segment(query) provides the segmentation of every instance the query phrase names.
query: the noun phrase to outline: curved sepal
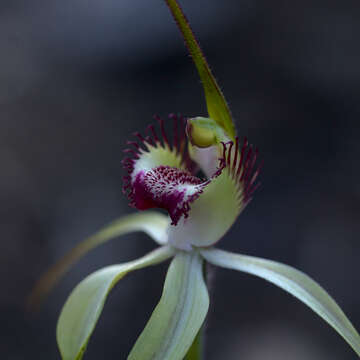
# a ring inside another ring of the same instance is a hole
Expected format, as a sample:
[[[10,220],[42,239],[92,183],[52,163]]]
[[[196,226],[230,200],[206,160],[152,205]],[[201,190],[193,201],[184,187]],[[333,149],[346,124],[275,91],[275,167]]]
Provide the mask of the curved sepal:
[[[31,293],[28,299],[28,304],[31,309],[37,306],[61,278],[71,267],[75,263],[89,251],[111,239],[131,232],[142,231],[149,235],[155,241],[161,245],[165,244],[167,241],[166,229],[169,223],[168,219],[164,214],[153,212],[141,213],[137,213],[125,216],[112,222],[96,233],[78,244],[67,254],[49,269],[38,281]]]
[[[231,253],[217,249],[201,250],[202,256],[211,263],[222,267],[242,271],[260,277],[278,286],[293,295],[308,306],[336,330],[348,343],[360,357],[360,336],[339,306],[337,304],[325,290],[307,275],[289,266],[274,261],[248,256]]]
[[[186,354],[201,326],[207,313],[209,304],[209,298],[206,286],[203,278],[202,261],[201,257],[196,253],[187,254],[182,252],[176,255],[169,268],[166,278],[162,296],[150,319],[129,355],[128,360],[182,360]]]
[[[209,116],[220,125],[231,139],[235,139],[235,128],[232,119],[231,113],[224,97],[211,71],[204,55],[181,8],[176,0],[165,0],[182,34],[188,49],[191,55],[203,85],[207,106]]]
[[[128,272],[148,266],[160,263],[173,255],[173,251],[167,247],[162,247],[141,258],[124,264],[109,266],[97,271],[90,275],[77,285],[67,300],[61,312],[57,326],[57,340],[61,355],[63,360],[81,360],[83,356],[87,344],[102,311],[106,299],[109,292],[119,280],[125,276]]]

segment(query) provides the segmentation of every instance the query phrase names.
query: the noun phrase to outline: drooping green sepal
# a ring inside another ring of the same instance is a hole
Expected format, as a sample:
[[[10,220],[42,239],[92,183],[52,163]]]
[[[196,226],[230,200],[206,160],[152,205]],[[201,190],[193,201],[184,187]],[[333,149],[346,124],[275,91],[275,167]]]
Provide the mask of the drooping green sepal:
[[[157,264],[167,259],[173,255],[173,249],[164,246],[152,252],[141,258],[124,264],[109,266],[99,270],[90,275],[77,285],[67,300],[61,312],[57,326],[57,340],[60,352],[63,360],[81,360],[85,351],[87,344],[102,311],[106,299],[110,291],[118,281],[131,271],[148,266]]]
[[[165,0],[180,30],[197,69],[204,89],[207,106],[209,117],[216,121],[225,131],[233,141],[235,137],[235,129],[232,118],[231,113],[223,94],[216,81],[210,69],[205,57],[181,8],[176,0]]]
[[[209,298],[203,275],[202,262],[201,258],[196,252],[190,253],[185,253],[181,252],[176,255],[169,268],[165,282],[163,293],[159,302],[146,326],[129,355],[128,360],[182,360],[186,354],[197,334],[204,320],[208,310],[209,302]]]
[[[248,256],[236,254],[217,249],[201,250],[202,255],[208,261],[215,265],[248,273],[264,279],[274,284],[293,295],[309,307],[330,325],[343,337],[360,358],[360,336],[354,327],[339,306],[327,292],[317,283],[304,273],[284,264],[269,260]]]
[[[160,213],[150,211],[145,213],[137,213],[124,216],[112,222],[91,236],[87,238],[78,244],[69,252],[49,269],[37,282],[28,299],[28,305],[31,309],[37,307],[55,285],[70,268],[85,255],[94,248],[114,238],[131,232],[142,231],[149,235],[154,241],[163,246],[167,241],[166,229],[169,223],[169,219],[164,215]]]

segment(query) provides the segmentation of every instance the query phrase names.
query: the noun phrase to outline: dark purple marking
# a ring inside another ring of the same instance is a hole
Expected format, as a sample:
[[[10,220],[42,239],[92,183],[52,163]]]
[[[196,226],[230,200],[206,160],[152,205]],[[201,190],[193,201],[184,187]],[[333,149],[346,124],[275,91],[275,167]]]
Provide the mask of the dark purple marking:
[[[162,208],[168,211],[169,215],[172,220],[172,226],[177,224],[182,215],[186,218],[190,209],[190,203],[196,199],[202,191],[204,186],[199,178],[192,175],[187,171],[167,166],[159,166],[149,171],[140,171],[135,177],[132,183],[131,193],[129,194],[130,204],[140,210],[144,210],[152,208]],[[196,192],[190,196],[186,194],[186,189],[179,190],[180,186],[183,185],[197,186]]]
[[[185,130],[187,120],[180,115],[170,114],[169,118],[174,120],[172,142],[170,143],[166,134],[164,122],[160,117],[155,116],[160,128],[161,137],[157,137],[154,125],[147,126],[148,136],[144,137],[138,132],[134,134],[139,140],[126,142],[131,147],[123,151],[129,156],[121,161],[129,175],[124,177],[123,191],[127,193],[130,200],[130,205],[142,210],[153,208],[162,208],[167,210],[172,220],[172,225],[176,225],[182,216],[188,217],[191,203],[199,197],[205,186],[218,176],[219,176],[225,168],[236,183],[240,207],[244,208],[259,185],[256,181],[260,171],[262,162],[255,171],[258,154],[258,150],[253,151],[252,147],[245,138],[240,150],[239,138],[223,144],[222,156],[219,160],[219,166],[210,179],[203,181],[194,176],[196,165],[190,158],[187,151]],[[144,152],[151,152],[151,148],[168,146],[171,151],[175,151],[181,158],[181,162],[186,170],[162,165],[147,171],[141,171],[137,174],[133,174],[136,161],[140,158]],[[195,187],[196,191],[191,195],[186,195],[186,190],[180,188],[184,184]]]

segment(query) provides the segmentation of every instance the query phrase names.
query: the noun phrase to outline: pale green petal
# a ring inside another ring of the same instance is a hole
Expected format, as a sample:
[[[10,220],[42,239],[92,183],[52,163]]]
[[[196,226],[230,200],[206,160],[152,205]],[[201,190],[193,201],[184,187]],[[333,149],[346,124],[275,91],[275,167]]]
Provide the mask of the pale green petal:
[[[177,247],[188,251],[190,245],[198,247],[206,247],[212,245],[221,239],[234,222],[243,208],[242,197],[238,185],[226,167],[220,175],[212,179],[210,183],[204,188],[198,199],[191,203],[191,208],[188,219],[182,218],[176,226],[169,226],[168,238],[170,243]]]
[[[140,149],[138,154],[139,158],[134,160],[134,168],[132,172],[132,176],[136,176],[140,171],[148,171],[156,167],[161,166],[167,166],[179,168],[183,168],[183,158],[176,147],[170,148],[168,144],[164,144],[156,143],[155,146],[148,143],[144,143],[146,150]]]
[[[142,333],[138,339],[127,360],[182,360],[186,354],[203,322],[207,313],[209,304],[209,299],[207,289],[203,277],[202,261],[200,256],[196,253],[181,253],[176,255],[169,268],[166,279],[162,296],[150,319]]]
[[[257,186],[256,182],[259,172],[259,168],[256,164],[257,156],[257,150],[254,151],[251,145],[246,141],[240,145],[237,137],[235,143],[232,142],[224,145],[218,170],[213,175],[210,180],[201,184],[201,191],[197,192],[195,197],[190,199],[188,217],[183,217],[176,226],[169,226],[168,239],[169,243],[178,248],[189,251],[193,246],[198,247],[208,247],[214,244],[221,239],[230,228],[240,213],[251,199],[253,193]],[[200,149],[207,151],[209,148]]]
[[[129,272],[141,268],[159,263],[167,259],[173,255],[173,251],[167,247],[162,247],[141,258],[124,264],[109,266],[97,271],[90,275],[77,285],[67,300],[61,312],[57,326],[57,341],[63,360],[81,360],[87,344],[97,322],[103,308],[106,297],[115,284]]]
[[[208,112],[209,116],[219,124],[225,131],[232,140],[235,136],[235,129],[230,111],[225,99],[212,73],[200,47],[191,29],[189,24],[178,3],[176,0],[166,0],[172,14],[184,38],[186,44],[198,71],[204,89]]]
[[[105,242],[118,236],[137,231],[143,231],[159,244],[165,244],[167,240],[166,235],[166,231],[169,221],[167,217],[160,213],[150,212],[144,213],[137,213],[125,216],[111,223],[93,235],[81,242],[76,246],[67,254],[49,269],[38,281],[28,299],[28,303],[30,307],[37,306],[65,273],[69,270],[71,266],[92,249]]]
[[[328,323],[346,340],[356,353],[360,356],[360,336],[346,316],[337,304],[323,288],[305,274],[289,266],[277,262],[264,259],[231,253],[217,249],[201,250],[203,257],[212,264],[249,273],[262,278],[278,286],[291,294],[300,300],[308,306]]]

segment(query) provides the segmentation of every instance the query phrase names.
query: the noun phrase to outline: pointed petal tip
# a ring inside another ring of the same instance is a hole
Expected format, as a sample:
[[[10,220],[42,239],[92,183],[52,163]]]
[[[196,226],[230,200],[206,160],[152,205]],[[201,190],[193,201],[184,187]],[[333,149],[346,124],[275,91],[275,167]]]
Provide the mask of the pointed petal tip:
[[[291,294],[313,310],[319,316],[338,332],[360,358],[360,335],[334,299],[317,283],[307,275],[300,271],[287,265],[273,261],[255,257],[232,253],[214,248],[211,249],[201,250],[200,253],[207,261],[215,265],[230,269],[236,270],[251,274],[267,280]]]
[[[93,235],[84,240],[78,244],[39,278],[31,292],[26,300],[26,307],[31,311],[35,311],[39,309],[42,303],[53,288],[70,269],[71,267],[91,250],[107,241],[130,232],[143,231],[153,239],[157,244],[164,245],[167,241],[167,235],[166,230],[169,224],[168,216],[155,212],[148,212],[144,213],[137,213],[124,216],[119,219],[112,222]]]
[[[81,359],[103,309],[107,296],[116,283],[131,271],[160,263],[167,260],[175,254],[170,247],[162,247],[155,250],[141,258],[124,264],[108,266],[95,272],[87,277],[75,287],[66,302],[62,310],[58,320],[56,333],[57,341],[63,359],[70,360],[79,360]]]
[[[231,139],[235,139],[236,132],[231,113],[224,96],[210,68],[198,42],[184,13],[176,0],[165,0],[176,23],[185,41],[186,45],[196,67],[204,89],[208,112],[209,116],[217,122],[225,131]]]

